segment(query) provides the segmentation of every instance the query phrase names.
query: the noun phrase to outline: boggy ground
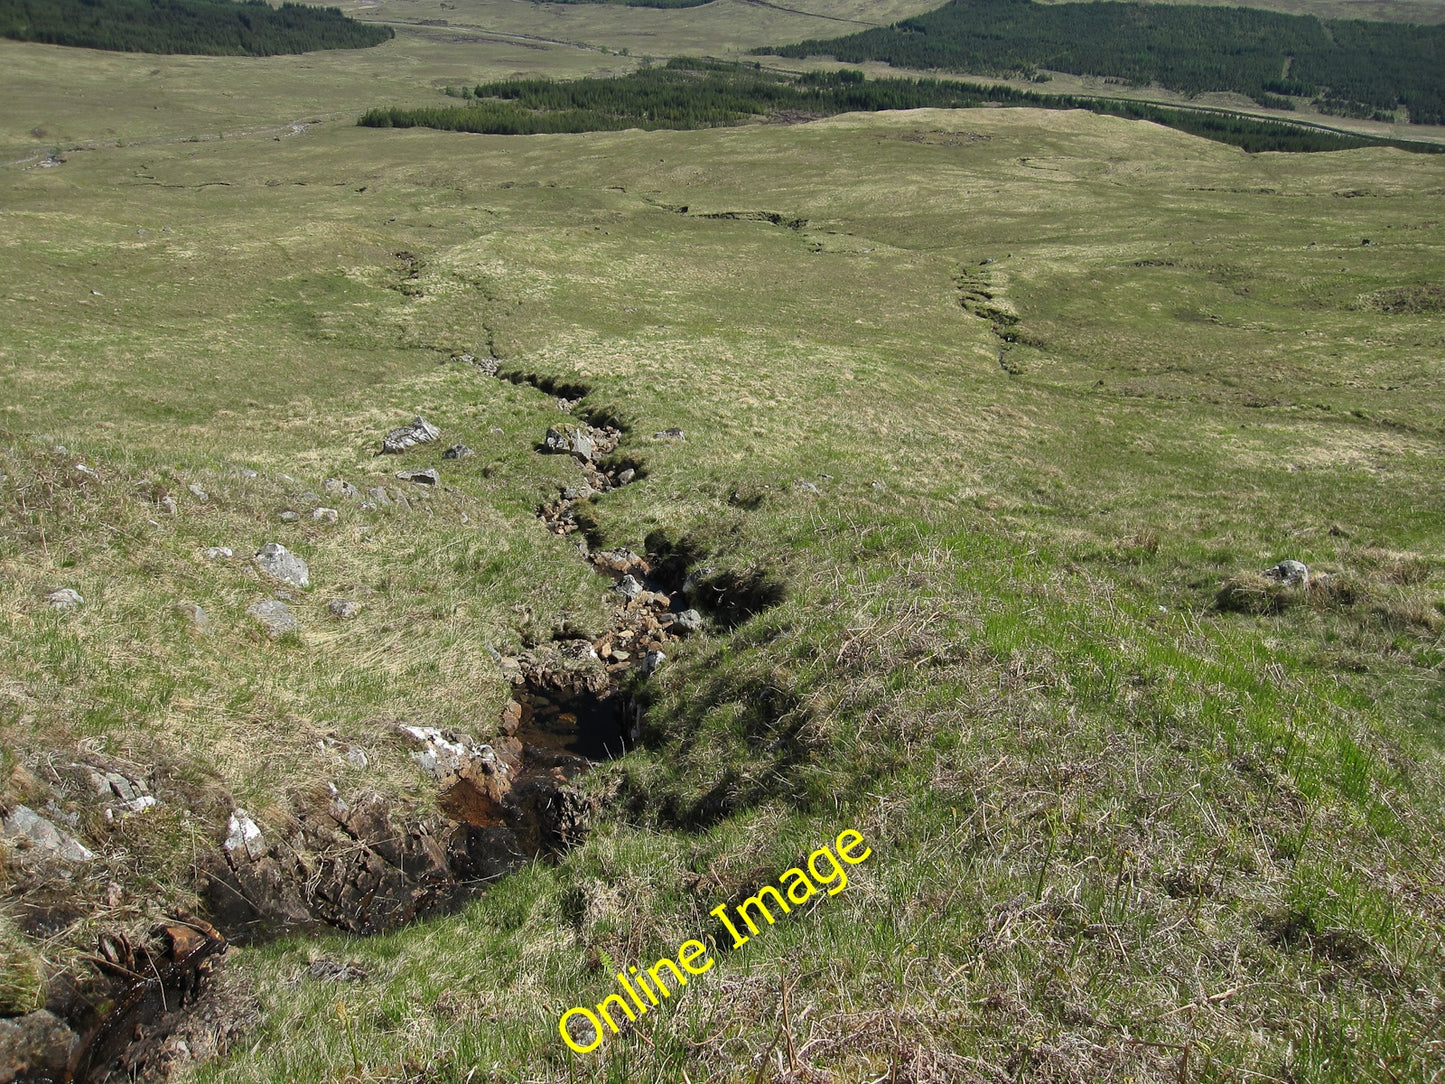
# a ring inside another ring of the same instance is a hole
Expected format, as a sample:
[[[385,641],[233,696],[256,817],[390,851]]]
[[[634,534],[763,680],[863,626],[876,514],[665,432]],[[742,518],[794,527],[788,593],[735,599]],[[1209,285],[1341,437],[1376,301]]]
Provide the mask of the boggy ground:
[[[196,898],[195,868],[221,848],[236,806],[277,839],[337,798],[430,816],[438,794],[397,723],[500,739],[511,687],[503,660],[605,635],[615,594],[577,552],[628,550],[669,578],[708,568],[707,625],[631,691],[642,711],[637,747],[578,783],[598,811],[581,846],[508,875],[459,913],[364,941],[320,936],[231,951],[226,967],[260,1018],[229,1058],[185,1072],[204,1080],[928,1080],[1429,1079],[1441,1069],[1440,599],[1440,316],[1426,305],[1442,274],[1440,165],[1393,151],[1259,158],[1148,126],[1084,115],[985,110],[850,117],[795,128],[504,139],[320,127],[288,140],[107,149],[1,177],[14,274],[3,295],[5,729],[7,804],[53,800],[98,857],[69,872],[75,898],[105,902],[25,935],[51,975],[77,974],[101,929],[143,927]],[[618,966],[655,961],[846,826],[875,848],[843,893],[798,910],[586,1060],[562,1046],[557,1017],[608,994]],[[573,506],[581,531],[558,537],[537,515],[579,480],[573,457],[537,454],[548,429],[575,417],[534,387],[483,376],[462,351],[541,378],[595,421],[625,427],[640,480]],[[273,641],[254,629],[246,608],[273,593],[248,558],[275,539],[311,562],[312,586],[291,592],[300,630]],[[1218,584],[1289,556],[1352,586],[1284,595],[1258,615],[1220,609]],[[110,819],[63,775],[86,756],[145,777],[160,807]],[[434,466],[443,484],[410,508],[338,502],[336,524],[303,507],[335,476],[365,489]],[[443,443],[378,458],[380,436],[420,411],[443,430]],[[201,604],[213,629],[193,633],[175,603]],[[32,856],[14,852],[7,865],[18,901]],[[87,601],[59,612],[43,596],[67,585]],[[351,621],[328,616],[338,597],[364,604]],[[442,461],[454,439],[477,454]]]

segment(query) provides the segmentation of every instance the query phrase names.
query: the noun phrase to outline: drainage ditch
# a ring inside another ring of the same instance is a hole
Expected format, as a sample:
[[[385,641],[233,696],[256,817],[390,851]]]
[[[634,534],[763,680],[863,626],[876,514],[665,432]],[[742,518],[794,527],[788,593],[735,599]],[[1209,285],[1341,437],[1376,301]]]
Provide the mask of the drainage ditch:
[[[502,721],[503,735],[486,744],[431,728],[401,725],[418,761],[437,777],[439,818],[410,818],[374,794],[347,801],[334,789],[326,806],[301,811],[285,838],[268,839],[253,822],[233,817],[226,848],[202,862],[199,887],[213,924],[184,915],[154,930],[152,944],[96,958],[105,978],[76,1003],[72,1024],[85,1033],[64,1070],[33,1078],[87,1084],[116,1079],[164,1079],[171,1060],[167,1052],[198,1016],[208,1020],[228,1009],[195,1004],[231,942],[245,944],[329,927],[367,936],[454,911],[498,878],[534,859],[557,856],[583,839],[594,809],[573,782],[594,765],[621,756],[638,735],[639,714],[629,690],[665,663],[668,644],[702,627],[702,617],[689,606],[673,559],[655,572],[646,558],[627,550],[597,550],[589,503],[594,496],[639,481],[646,473],[640,457],[617,452],[625,430],[613,420],[575,412],[585,386],[491,369],[492,374],[553,396],[570,419],[549,429],[537,452],[571,456],[578,465],[579,479],[537,510],[538,517],[553,534],[572,539],[590,567],[611,580],[615,601],[603,633],[594,639],[568,637],[501,662],[515,690]],[[681,430],[667,430],[655,439],[682,441]]]

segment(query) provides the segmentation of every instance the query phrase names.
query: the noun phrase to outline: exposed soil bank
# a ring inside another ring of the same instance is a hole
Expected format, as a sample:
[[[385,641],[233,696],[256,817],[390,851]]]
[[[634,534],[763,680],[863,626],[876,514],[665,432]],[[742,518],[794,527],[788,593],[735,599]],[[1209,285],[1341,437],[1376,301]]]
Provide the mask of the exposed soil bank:
[[[500,375],[554,397],[565,419],[549,429],[536,452],[571,456],[579,476],[537,511],[548,530],[574,541],[580,556],[608,583],[613,604],[602,634],[591,638],[566,638],[499,661],[515,692],[491,740],[398,721],[399,737],[437,784],[437,811],[424,815],[372,793],[344,796],[335,788],[305,800],[284,827],[260,827],[243,809],[232,810],[226,845],[198,859],[196,884],[208,920],[183,915],[154,928],[146,945],[134,947],[117,935],[102,935],[92,975],[49,998],[49,1009],[27,1025],[42,1044],[18,1068],[17,1080],[85,1084],[118,1079],[165,1080],[177,1063],[222,1053],[257,1012],[245,995],[217,993],[215,981],[229,946],[330,929],[367,936],[455,911],[502,876],[537,858],[555,858],[584,838],[599,798],[585,796],[576,781],[595,764],[621,757],[640,730],[632,689],[666,663],[668,645],[704,626],[687,599],[702,596],[705,577],[684,585],[687,561],[661,554],[655,563],[629,550],[596,550],[592,499],[646,477],[643,459],[619,449],[627,433],[616,419],[594,417],[577,408],[589,389],[537,377]],[[653,439],[682,442],[681,430],[667,430]],[[726,607],[712,606],[725,625]],[[89,773],[106,779],[104,764]]]

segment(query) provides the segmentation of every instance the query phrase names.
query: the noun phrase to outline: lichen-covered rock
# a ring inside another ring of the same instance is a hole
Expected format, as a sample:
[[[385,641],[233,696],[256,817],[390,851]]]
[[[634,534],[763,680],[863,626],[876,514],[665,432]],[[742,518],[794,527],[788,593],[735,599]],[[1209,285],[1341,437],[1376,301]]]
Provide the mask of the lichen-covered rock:
[[[436,485],[440,483],[440,476],[434,468],[413,470],[397,472],[396,477],[401,480],[423,485]]]
[[[46,594],[46,601],[53,608],[60,610],[68,610],[75,609],[84,604],[85,600],[74,588],[61,588]]]
[[[243,858],[255,861],[263,858],[269,849],[261,830],[243,809],[237,808],[231,813],[228,823],[228,830],[224,845],[225,850],[235,862]]]
[[[277,599],[268,599],[256,603],[247,609],[247,613],[256,619],[270,638],[275,639],[287,633],[298,632],[301,626],[284,601]]]
[[[309,570],[305,561],[278,543],[272,542],[263,546],[254,557],[254,561],[259,568],[268,575],[282,582],[298,587],[305,588],[309,586]]]
[[[432,775],[445,787],[465,778],[476,784],[494,801],[499,801],[510,788],[512,775],[520,762],[520,751],[513,739],[505,738],[493,744],[480,744],[469,736],[432,727],[404,724],[397,729],[414,747],[411,755],[422,769]]]
[[[56,827],[54,823],[24,805],[16,805],[0,824],[0,833],[14,845],[53,856],[69,863],[81,863],[91,861],[95,856],[89,849]]]
[[[703,627],[703,619],[698,610],[689,608],[675,615],[671,628],[675,631],[685,633],[692,633],[700,631]]]
[[[437,441],[441,435],[440,430],[418,415],[409,424],[392,430],[383,438],[381,454],[399,454],[417,445]]]
[[[336,599],[327,603],[327,610],[329,615],[338,620],[350,620],[359,615],[363,608],[361,604],[352,600]]]
[[[1309,571],[1305,564],[1296,560],[1283,560],[1271,568],[1263,571],[1261,575],[1287,587],[1306,587],[1309,583]]]

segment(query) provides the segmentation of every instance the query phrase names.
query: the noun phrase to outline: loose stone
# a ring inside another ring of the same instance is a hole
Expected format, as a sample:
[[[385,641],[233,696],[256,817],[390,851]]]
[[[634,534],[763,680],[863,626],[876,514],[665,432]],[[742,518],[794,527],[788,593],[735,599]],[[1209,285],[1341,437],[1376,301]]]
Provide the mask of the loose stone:
[[[39,850],[72,864],[87,862],[95,857],[94,853],[74,839],[64,833],[52,822],[24,805],[16,805],[0,824],[0,834],[13,842]]]
[[[418,415],[410,424],[392,430],[383,439],[381,453],[386,454],[398,454],[419,444],[434,442],[441,436],[440,430]]]
[[[299,631],[300,625],[285,602],[277,599],[270,599],[257,602],[247,609],[247,613],[258,621],[271,639],[275,639],[287,633]]]
[[[305,561],[289,551],[279,543],[272,542],[264,545],[253,559],[261,571],[280,581],[298,587],[305,588],[309,586],[309,570]]]
[[[69,610],[77,608],[84,604],[85,600],[77,591],[71,588],[61,588],[51,592],[46,596],[46,600],[52,608],[60,610]]]
[[[1275,566],[1262,572],[1263,577],[1279,583],[1287,587],[1300,587],[1307,586],[1309,582],[1309,572],[1306,565],[1296,560],[1285,560],[1280,562]]]
[[[671,628],[689,633],[701,631],[703,627],[703,619],[698,610],[690,608],[675,615]]]
[[[243,809],[237,808],[231,813],[228,824],[228,832],[224,845],[226,851],[234,858],[246,857],[253,861],[265,856],[268,848],[261,830]]]

